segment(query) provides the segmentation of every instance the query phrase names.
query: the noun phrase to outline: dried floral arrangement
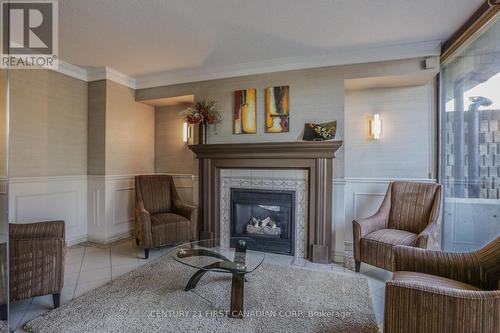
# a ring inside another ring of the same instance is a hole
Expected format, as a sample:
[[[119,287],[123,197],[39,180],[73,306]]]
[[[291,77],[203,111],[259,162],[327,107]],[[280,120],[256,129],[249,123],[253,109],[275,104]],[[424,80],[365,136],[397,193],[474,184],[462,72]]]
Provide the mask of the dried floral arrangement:
[[[185,110],[183,113],[187,122],[190,124],[215,124],[221,121],[222,117],[220,113],[217,108],[216,102],[208,97],[206,100],[203,100],[196,103],[191,107]]]

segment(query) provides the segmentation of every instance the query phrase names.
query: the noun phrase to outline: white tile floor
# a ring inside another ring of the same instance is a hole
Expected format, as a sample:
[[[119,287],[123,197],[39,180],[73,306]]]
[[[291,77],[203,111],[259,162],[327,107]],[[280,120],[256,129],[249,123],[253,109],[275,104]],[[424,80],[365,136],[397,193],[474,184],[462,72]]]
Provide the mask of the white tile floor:
[[[65,303],[93,289],[103,285],[122,275],[167,253],[169,248],[151,249],[149,260],[144,260],[144,254],[142,248],[136,246],[132,240],[127,240],[106,248],[89,245],[82,245],[69,248],[66,258],[65,277],[64,287],[61,296],[61,303]],[[49,295],[20,301],[13,302],[10,307],[10,327],[17,332],[24,332],[23,327],[24,323],[33,319],[52,309],[52,297]],[[385,282],[391,277],[391,273],[362,263],[361,274],[366,277],[368,281],[376,317],[380,327],[383,322],[383,317]],[[304,261],[294,261],[293,257],[273,254],[266,254],[265,262],[281,265],[296,265],[315,270],[331,270],[345,274],[357,274],[337,264],[326,265],[316,264]]]

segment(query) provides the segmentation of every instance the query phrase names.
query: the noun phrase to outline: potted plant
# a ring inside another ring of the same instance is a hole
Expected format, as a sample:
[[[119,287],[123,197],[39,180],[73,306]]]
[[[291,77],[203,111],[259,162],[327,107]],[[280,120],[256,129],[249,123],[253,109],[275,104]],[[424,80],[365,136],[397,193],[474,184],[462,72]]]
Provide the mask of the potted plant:
[[[194,125],[198,125],[198,129],[199,133],[198,138],[199,144],[205,144],[207,141],[207,125],[216,124],[221,121],[222,117],[216,106],[216,102],[210,98],[196,102],[193,106],[189,108],[184,111],[185,120],[190,124]]]

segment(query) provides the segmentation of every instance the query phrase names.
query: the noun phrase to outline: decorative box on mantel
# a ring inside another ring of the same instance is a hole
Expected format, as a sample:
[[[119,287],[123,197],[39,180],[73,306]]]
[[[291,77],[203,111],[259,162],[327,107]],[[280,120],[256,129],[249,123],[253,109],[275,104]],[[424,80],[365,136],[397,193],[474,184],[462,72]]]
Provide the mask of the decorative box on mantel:
[[[213,144],[193,145],[189,146],[199,160],[200,192],[199,206],[201,215],[200,234],[201,239],[219,238],[220,232],[220,169],[264,169],[269,170],[298,169],[305,170],[308,174],[308,189],[306,233],[304,248],[304,257],[314,262],[321,263],[329,263],[331,259],[333,190],[333,161],[336,152],[342,145],[343,141],[304,142],[299,141],[295,142],[259,143],[227,144]]]

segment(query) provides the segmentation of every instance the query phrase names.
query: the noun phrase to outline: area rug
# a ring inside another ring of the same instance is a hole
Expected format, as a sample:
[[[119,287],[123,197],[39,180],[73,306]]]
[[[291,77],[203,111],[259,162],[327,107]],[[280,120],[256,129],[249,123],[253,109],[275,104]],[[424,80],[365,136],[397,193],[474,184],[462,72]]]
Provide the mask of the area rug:
[[[264,264],[248,276],[248,281],[245,285],[245,319],[228,318],[225,311],[229,309],[231,279],[229,274],[207,272],[194,291],[182,291],[194,270],[174,261],[169,256],[164,256],[121,277],[106,285],[89,292],[27,323],[24,328],[30,332],[212,332],[349,332],[379,332],[372,305],[367,281],[362,277],[330,271],[314,271],[296,267]]]

